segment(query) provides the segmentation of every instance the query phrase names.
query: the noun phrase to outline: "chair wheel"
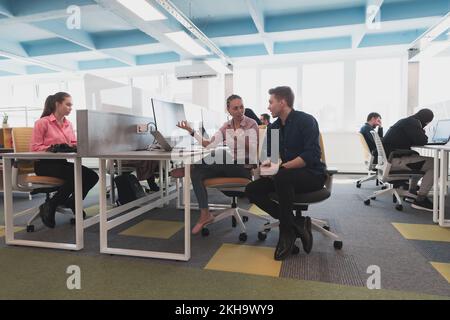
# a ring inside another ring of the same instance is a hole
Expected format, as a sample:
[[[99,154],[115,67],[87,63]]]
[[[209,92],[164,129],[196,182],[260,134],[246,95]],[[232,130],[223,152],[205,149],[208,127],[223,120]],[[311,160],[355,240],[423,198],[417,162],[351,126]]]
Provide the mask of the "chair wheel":
[[[269,228],[267,228],[263,230],[267,233],[271,231],[271,229]]]
[[[357,182],[356,185],[357,188],[361,188],[361,183],[359,182]]]
[[[26,231],[29,233],[31,233],[35,231],[34,225],[27,225]]]
[[[343,245],[343,242],[341,241],[334,241],[333,245],[335,249],[339,250],[342,249]]]
[[[376,200],[376,197],[371,197],[371,200]]]
[[[232,226],[234,229],[237,225],[237,222],[235,217],[233,215],[232,220]]]
[[[248,216],[243,216],[242,219],[244,223],[248,221],[248,219],[249,221]]]
[[[397,203],[397,200],[395,195],[393,195],[393,203]]]
[[[330,231],[330,227],[328,226],[323,226],[323,230],[324,229],[328,231]]]
[[[366,205],[370,205],[370,199],[368,199],[364,201],[365,206]]]
[[[207,228],[202,228],[201,233],[202,236],[205,237],[209,236],[209,229]]]
[[[264,232],[258,232],[258,238],[261,242],[262,241],[266,240],[267,236],[268,235]]]
[[[396,210],[401,211],[403,210],[403,206],[399,204],[398,203],[395,207]]]
[[[383,190],[387,189],[387,186],[383,186],[382,185],[381,190]]]
[[[242,233],[239,235],[239,239],[241,242],[245,242],[247,239],[247,235],[246,233]]]

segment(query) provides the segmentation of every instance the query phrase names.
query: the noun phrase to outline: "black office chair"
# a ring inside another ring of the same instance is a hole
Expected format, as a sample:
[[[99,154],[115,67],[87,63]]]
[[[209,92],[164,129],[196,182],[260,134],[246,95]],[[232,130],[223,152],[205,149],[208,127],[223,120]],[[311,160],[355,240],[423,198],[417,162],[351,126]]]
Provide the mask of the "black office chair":
[[[327,177],[322,189],[314,192],[298,194],[295,194],[294,199],[294,209],[296,217],[302,216],[302,211],[308,211],[309,205],[321,202],[326,200],[331,196],[333,176],[338,170],[327,168]],[[339,236],[330,231],[330,225],[325,221],[314,218],[311,218],[312,228],[327,237],[335,240],[333,244],[335,249],[342,249],[343,243]],[[267,234],[271,229],[279,226],[279,220],[274,222],[264,224],[263,229],[258,232],[258,239],[262,241],[266,240]],[[323,163],[326,163],[325,160],[324,146],[321,134],[320,137],[320,144],[322,152],[321,158]],[[270,193],[269,198],[278,203],[279,199],[277,193]]]

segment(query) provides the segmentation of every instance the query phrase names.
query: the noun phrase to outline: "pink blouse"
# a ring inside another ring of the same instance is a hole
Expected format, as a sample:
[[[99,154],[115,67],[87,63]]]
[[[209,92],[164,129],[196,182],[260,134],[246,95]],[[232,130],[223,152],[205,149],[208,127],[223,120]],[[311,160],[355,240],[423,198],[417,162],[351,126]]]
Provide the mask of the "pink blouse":
[[[62,144],[77,145],[77,140],[71,122],[64,117],[62,126],[59,125],[54,115],[52,115],[42,118],[36,121],[33,132],[30,147],[31,152],[40,152],[45,151],[51,146],[55,144]]]

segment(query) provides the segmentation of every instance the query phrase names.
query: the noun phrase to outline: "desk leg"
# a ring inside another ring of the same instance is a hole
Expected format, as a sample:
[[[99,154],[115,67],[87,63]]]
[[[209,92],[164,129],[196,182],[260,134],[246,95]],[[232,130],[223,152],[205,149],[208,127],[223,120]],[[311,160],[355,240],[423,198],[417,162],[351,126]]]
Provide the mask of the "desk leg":
[[[165,188],[166,192],[165,196],[168,197],[170,193],[169,190],[170,186],[169,173],[170,165],[170,161],[165,161]],[[165,204],[168,205],[169,205],[169,201]]]
[[[447,186],[447,180],[448,168],[446,167],[448,164],[448,152],[442,150],[441,155],[440,180],[439,201],[439,223],[443,222],[444,221],[445,213],[445,197]]]
[[[3,189],[4,194],[5,226],[5,240],[7,244],[14,240],[14,219],[13,212],[12,189],[12,159],[3,159],[3,185],[4,191]]]
[[[190,220],[191,216],[190,207],[190,185],[191,181],[190,172],[190,164],[185,164],[185,174],[183,187],[184,199],[185,226],[185,258],[187,262],[191,256],[191,226]]]
[[[433,189],[433,222],[436,223],[438,222],[439,211],[439,158],[439,150],[435,149],[437,150],[434,150],[434,168]]]
[[[74,169],[75,193],[75,212],[76,210],[75,218],[76,224],[75,222],[76,232],[76,250],[81,250],[84,246],[84,228],[83,209],[82,186],[82,167],[81,165],[82,159],[77,157],[74,164],[75,170]]]
[[[99,159],[99,180],[100,186],[99,184],[100,189],[99,196],[99,212],[100,234],[100,252],[104,252],[107,248],[107,217],[106,194],[106,159]]]
[[[164,197],[164,181],[163,170],[164,162],[165,161],[161,160],[159,162],[159,168],[160,186],[160,199],[163,199]]]

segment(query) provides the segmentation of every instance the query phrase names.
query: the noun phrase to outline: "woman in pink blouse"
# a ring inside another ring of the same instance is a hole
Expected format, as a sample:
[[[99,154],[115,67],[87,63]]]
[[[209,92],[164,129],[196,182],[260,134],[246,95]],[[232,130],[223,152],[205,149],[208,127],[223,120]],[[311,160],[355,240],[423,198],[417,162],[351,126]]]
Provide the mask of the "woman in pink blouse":
[[[35,122],[30,149],[33,152],[46,152],[52,145],[61,144],[66,144],[70,146],[76,146],[77,140],[71,122],[66,118],[70,113],[72,109],[72,97],[68,94],[63,92],[59,92],[54,95],[49,96],[46,100],[44,110],[40,119]],[[63,206],[71,209],[75,214],[74,191],[74,164],[64,159],[44,159],[35,162],[35,173],[40,176],[48,176],[63,179],[65,182],[58,190],[51,199],[40,206],[40,215],[44,225],[50,228],[55,228],[55,214],[57,206]],[[83,200],[91,189],[98,183],[98,176],[92,169],[82,166],[82,184]]]

